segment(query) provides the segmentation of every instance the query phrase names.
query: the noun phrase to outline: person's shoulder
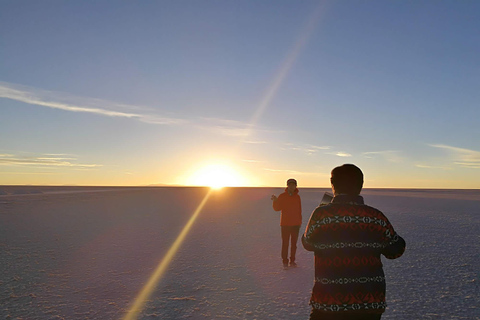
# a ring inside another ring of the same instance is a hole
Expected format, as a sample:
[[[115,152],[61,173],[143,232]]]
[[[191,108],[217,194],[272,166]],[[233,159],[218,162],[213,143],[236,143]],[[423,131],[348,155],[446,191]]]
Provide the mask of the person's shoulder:
[[[314,209],[314,210],[313,214],[318,217],[327,215],[331,215],[332,211],[335,210],[334,207],[334,205],[330,203],[331,204],[321,205]]]
[[[362,206],[364,212],[369,215],[380,218],[386,218],[386,217],[383,213],[383,212],[376,208],[365,204],[364,204],[360,206]]]
[[[314,211],[318,211],[319,212],[325,210],[330,210],[332,209],[332,205],[334,204],[331,203],[327,203],[329,204],[322,204],[316,207]]]
[[[363,204],[361,205],[364,209],[365,210],[369,211],[383,213],[378,209],[376,208],[366,204]]]

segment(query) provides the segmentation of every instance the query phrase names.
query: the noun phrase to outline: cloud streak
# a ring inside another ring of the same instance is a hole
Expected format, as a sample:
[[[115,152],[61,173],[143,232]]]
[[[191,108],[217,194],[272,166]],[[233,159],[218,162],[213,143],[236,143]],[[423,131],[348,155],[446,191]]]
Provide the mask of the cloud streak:
[[[235,120],[222,119],[218,118],[213,118],[201,117],[195,122],[197,123],[194,127],[217,134],[239,138],[243,138],[243,143],[252,144],[265,144],[265,141],[260,141],[254,140],[249,137],[252,131],[272,134],[276,134],[282,131],[280,131],[267,129],[258,127],[258,126]]]
[[[293,170],[285,169],[277,169],[267,168],[263,168],[263,170],[268,171],[273,173],[286,174],[292,175],[296,175],[303,176],[301,175],[314,176],[325,176],[329,175],[324,173],[318,172],[306,172]]]
[[[389,162],[397,163],[402,162],[403,158],[399,155],[401,151],[393,150],[384,150],[382,151],[365,152],[361,154],[367,158],[373,158],[378,157],[378,156],[383,158]]]
[[[416,164],[415,166],[419,168],[426,169],[437,169],[446,170],[450,170],[453,169],[448,167],[442,166],[425,165],[423,164]]]
[[[461,167],[475,169],[480,169],[480,153],[479,151],[461,148],[440,144],[430,144],[429,146],[436,148],[445,150],[451,154],[454,160],[453,161],[454,164]]]
[[[328,146],[324,146],[308,145],[296,145],[292,143],[284,143],[285,147],[280,148],[283,150],[290,150],[302,152],[308,155],[313,155],[321,151],[328,150],[332,147]]]
[[[68,167],[78,169],[91,169],[101,167],[104,165],[94,164],[86,164],[76,163],[77,159],[75,158],[58,157],[54,157],[50,155],[44,156],[46,155],[27,157],[23,156],[18,156],[7,154],[0,154],[0,165],[7,166],[18,166],[39,167],[43,168],[48,167]]]
[[[32,105],[71,112],[88,113],[101,116],[132,119],[150,124],[163,125],[190,125],[198,129],[207,131],[226,136],[244,138],[248,136],[251,130],[269,132],[274,132],[274,131],[258,128],[257,126],[234,120],[200,117],[196,119],[190,119],[175,117],[162,116],[152,111],[152,108],[140,106],[123,104],[110,101],[93,98],[81,97],[59,92],[51,91],[15,84],[8,83],[0,81],[0,98],[8,99]]]
[[[352,157],[352,155],[348,153],[344,152],[339,152],[335,153],[336,156],[343,157]]]
[[[121,104],[110,101],[91,98],[80,97],[58,92],[49,91],[31,87],[3,82],[0,82],[0,98],[8,99],[34,105],[73,112],[90,113],[105,116],[135,119],[146,123],[167,125],[182,124],[187,122],[187,120],[160,116],[146,113],[148,108],[130,105]]]
[[[266,162],[266,161],[251,159],[244,159],[241,161],[248,163],[262,163]]]

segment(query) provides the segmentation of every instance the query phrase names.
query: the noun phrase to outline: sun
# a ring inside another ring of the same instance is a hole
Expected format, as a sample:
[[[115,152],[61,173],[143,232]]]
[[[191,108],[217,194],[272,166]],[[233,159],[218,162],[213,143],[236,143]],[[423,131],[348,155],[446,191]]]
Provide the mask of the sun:
[[[212,164],[204,167],[200,169],[191,176],[188,180],[188,185],[203,186],[207,186],[213,189],[220,189],[224,187],[235,187],[242,186],[246,185],[246,179],[235,170],[230,167],[226,165],[220,164]]]

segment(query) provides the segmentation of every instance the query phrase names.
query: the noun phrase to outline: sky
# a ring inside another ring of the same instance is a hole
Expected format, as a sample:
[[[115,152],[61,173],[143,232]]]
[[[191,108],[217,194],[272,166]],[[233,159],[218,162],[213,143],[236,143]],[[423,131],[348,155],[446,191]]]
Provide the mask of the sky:
[[[354,163],[364,171],[366,188],[480,188],[480,1],[283,1],[209,1],[24,1],[0,0],[0,185],[208,185],[223,178],[226,185],[283,187],[288,178],[296,178],[300,187],[330,187],[330,170],[343,163]]]

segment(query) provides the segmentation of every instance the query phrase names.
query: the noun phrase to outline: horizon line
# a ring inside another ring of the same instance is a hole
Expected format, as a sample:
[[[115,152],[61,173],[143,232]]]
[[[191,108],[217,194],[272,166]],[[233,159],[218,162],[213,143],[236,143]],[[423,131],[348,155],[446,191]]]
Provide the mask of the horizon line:
[[[0,185],[0,188],[5,187],[38,187],[73,188],[77,187],[82,188],[197,188],[216,189],[209,186],[189,185],[170,185],[166,184],[140,185],[71,185],[33,185],[35,184],[24,185],[18,184],[20,185]],[[461,188],[427,187],[365,187],[361,190],[387,189],[406,190],[480,190],[480,188]],[[242,189],[249,188],[253,189],[256,188],[286,188],[286,186],[226,186],[219,188],[222,189],[244,188]],[[327,187],[319,186],[307,186],[303,187],[299,187],[298,189],[327,189],[332,190],[331,186]]]

